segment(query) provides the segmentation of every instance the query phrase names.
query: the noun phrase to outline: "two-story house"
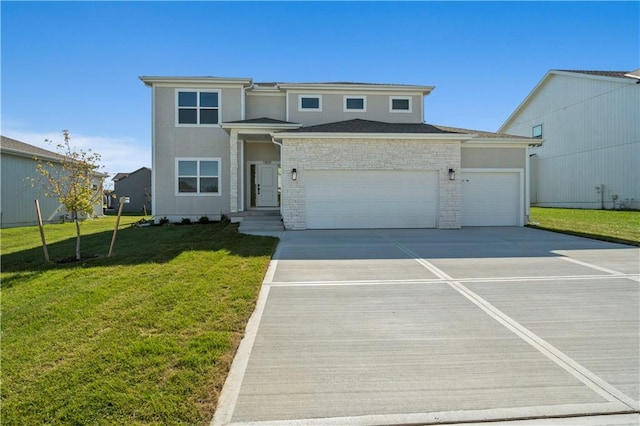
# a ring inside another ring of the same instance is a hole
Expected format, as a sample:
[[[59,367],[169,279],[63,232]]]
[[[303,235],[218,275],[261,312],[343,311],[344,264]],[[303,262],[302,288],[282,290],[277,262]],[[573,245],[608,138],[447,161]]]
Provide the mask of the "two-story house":
[[[286,229],[385,228],[459,228],[463,226],[523,226],[528,218],[528,146],[540,143],[536,139],[433,125],[424,123],[424,99],[434,88],[430,86],[356,83],[257,83],[248,78],[186,77],[140,77],[152,90],[152,132],[153,210],[156,220],[165,217],[172,221],[205,216],[211,219],[253,210],[275,210],[280,212]]]
[[[537,206],[594,209],[640,209],[640,69],[632,71],[550,70],[533,89],[500,128],[499,132],[532,136],[544,139],[544,143],[531,150],[531,202]]]

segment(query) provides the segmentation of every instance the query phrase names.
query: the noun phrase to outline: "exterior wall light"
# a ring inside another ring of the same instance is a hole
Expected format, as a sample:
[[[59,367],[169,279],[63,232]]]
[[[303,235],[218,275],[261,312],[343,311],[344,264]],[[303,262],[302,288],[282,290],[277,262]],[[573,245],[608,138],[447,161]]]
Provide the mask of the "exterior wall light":
[[[455,180],[455,170],[452,168],[451,167],[448,171],[449,180]]]
[[[293,168],[291,174],[292,172],[291,176],[293,181],[296,181],[297,179],[297,169],[295,168]]]

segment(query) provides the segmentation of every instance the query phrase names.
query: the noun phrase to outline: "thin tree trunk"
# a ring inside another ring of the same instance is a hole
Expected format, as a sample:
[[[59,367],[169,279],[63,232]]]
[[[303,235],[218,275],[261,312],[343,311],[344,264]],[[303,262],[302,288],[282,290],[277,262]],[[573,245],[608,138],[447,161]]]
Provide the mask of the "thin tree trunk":
[[[76,228],[77,237],[76,246],[76,260],[80,260],[81,259],[80,248],[80,226],[77,212],[74,212],[74,217]]]

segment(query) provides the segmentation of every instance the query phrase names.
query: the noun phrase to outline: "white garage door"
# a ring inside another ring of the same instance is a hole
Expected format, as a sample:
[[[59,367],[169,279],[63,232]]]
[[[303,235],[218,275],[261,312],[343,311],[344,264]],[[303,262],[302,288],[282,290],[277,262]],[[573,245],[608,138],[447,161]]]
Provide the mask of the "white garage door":
[[[436,228],[438,189],[438,175],[436,171],[402,171],[314,170],[305,173],[307,225],[307,229],[392,228]]]
[[[520,172],[462,172],[462,203],[461,226],[520,226]]]

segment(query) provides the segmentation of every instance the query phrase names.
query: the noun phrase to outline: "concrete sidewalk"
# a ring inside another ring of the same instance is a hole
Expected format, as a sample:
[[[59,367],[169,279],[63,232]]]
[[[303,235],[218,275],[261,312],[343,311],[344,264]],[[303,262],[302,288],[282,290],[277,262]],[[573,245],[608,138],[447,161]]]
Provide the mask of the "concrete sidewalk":
[[[532,419],[557,424],[638,424],[640,389],[640,309],[638,249],[525,228],[470,228],[456,231],[424,230],[313,231],[285,232],[269,270],[257,306],[222,393],[212,425],[241,424],[331,424],[335,425],[418,424]]]

